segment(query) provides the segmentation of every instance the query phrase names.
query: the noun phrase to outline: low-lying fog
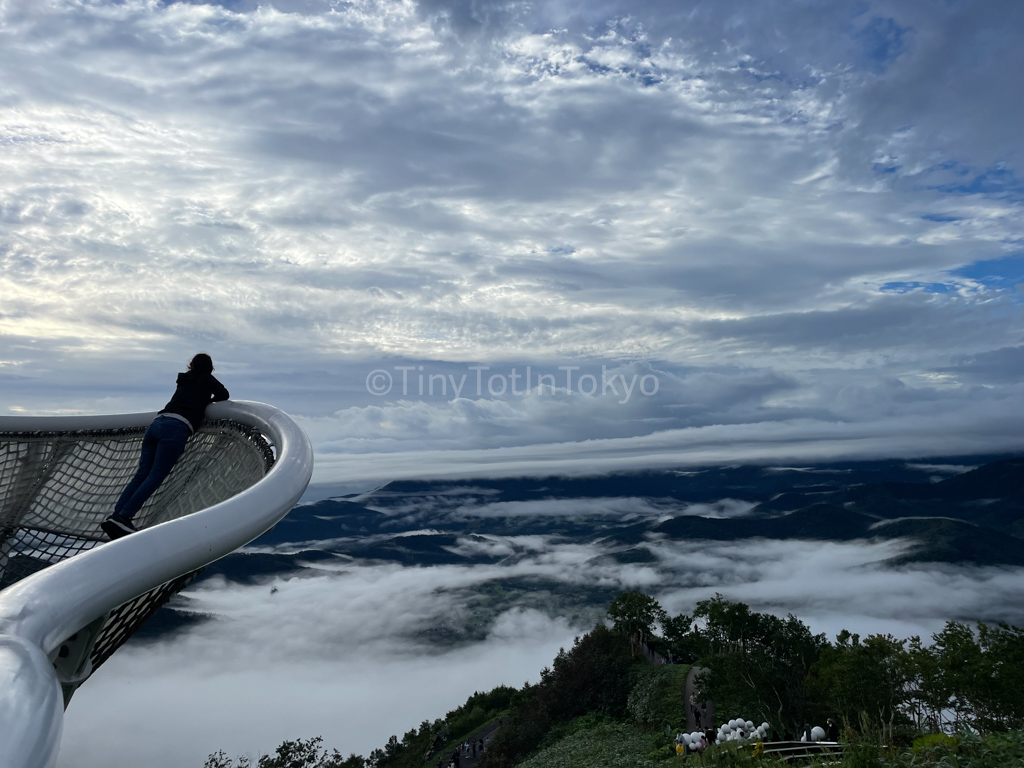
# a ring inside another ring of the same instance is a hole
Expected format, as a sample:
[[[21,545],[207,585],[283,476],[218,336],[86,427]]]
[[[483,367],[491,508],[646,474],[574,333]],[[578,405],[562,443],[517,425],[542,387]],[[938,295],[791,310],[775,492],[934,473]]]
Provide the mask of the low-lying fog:
[[[278,577],[256,585],[240,585],[214,577],[187,590],[192,607],[217,617],[154,643],[133,643],[121,650],[77,693],[67,712],[59,768],[83,768],[144,765],[153,768],[200,768],[208,754],[221,749],[232,756],[270,752],[283,740],[322,735],[326,747],[364,754],[425,721],[441,717],[475,691],[536,680],[558,650],[593,625],[602,607],[573,605],[558,588],[641,589],[657,597],[671,613],[691,610],[694,602],[718,592],[762,611],[793,612],[817,631],[833,635],[840,630],[928,636],[949,619],[1002,619],[1024,624],[1022,569],[927,566],[893,571],[877,564],[899,552],[901,542],[839,544],[801,541],[651,542],[652,562],[622,564],[607,556],[601,543],[583,544],[549,536],[489,537],[485,546],[518,554],[491,565],[406,566],[354,563],[316,571],[312,577]],[[537,583],[538,594],[525,592],[495,612],[482,603],[480,588],[501,578]],[[484,513],[573,515],[573,502],[489,506]],[[708,514],[742,514],[741,503],[708,505]],[[466,539],[458,546],[482,546]]]

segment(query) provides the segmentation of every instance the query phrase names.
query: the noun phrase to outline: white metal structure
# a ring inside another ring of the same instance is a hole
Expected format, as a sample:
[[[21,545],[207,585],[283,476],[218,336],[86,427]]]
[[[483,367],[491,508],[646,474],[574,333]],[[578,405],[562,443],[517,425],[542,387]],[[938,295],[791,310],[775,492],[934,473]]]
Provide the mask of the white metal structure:
[[[234,551],[271,528],[292,509],[307,486],[312,472],[312,448],[306,435],[286,414],[266,404],[227,400],[207,407],[205,422],[166,481],[134,518],[143,530],[109,543],[97,528],[136,469],[141,438],[154,413],[96,417],[0,418],[0,585],[9,584],[0,591],[0,768],[43,768],[55,765],[63,726],[63,711],[75,689],[161,604],[189,581],[198,569]]]

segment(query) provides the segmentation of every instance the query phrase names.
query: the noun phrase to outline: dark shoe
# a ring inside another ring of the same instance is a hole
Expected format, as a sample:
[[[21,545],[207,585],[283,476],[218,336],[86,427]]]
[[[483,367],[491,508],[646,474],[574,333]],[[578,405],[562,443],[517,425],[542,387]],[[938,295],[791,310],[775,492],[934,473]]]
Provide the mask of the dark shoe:
[[[128,535],[137,531],[130,519],[116,515],[112,515],[101,523],[101,528],[108,536],[112,540]]]

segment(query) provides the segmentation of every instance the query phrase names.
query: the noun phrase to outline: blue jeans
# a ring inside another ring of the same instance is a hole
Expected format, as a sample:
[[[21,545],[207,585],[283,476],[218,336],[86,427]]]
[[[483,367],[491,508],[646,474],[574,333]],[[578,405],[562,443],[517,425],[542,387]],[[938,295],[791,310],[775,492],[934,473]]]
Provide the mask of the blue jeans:
[[[158,488],[171,471],[174,465],[183,452],[191,431],[188,425],[176,418],[164,416],[159,416],[149,425],[143,439],[139,467],[135,475],[123,492],[115,506],[114,514],[126,518],[131,519]]]

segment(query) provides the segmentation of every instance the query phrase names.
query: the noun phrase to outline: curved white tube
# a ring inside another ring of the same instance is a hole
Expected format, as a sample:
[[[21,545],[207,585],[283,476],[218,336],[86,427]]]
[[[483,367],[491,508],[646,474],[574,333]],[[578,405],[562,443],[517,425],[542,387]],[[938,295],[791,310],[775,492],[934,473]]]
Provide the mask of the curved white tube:
[[[266,404],[244,401],[227,401],[207,407],[208,419],[228,419],[258,429],[276,449],[276,461],[267,475],[245,491],[206,509],[158,525],[98,547],[33,574],[0,592],[0,765],[4,768],[48,768],[55,764],[62,727],[63,709],[59,683],[50,660],[68,637],[120,605],[167,582],[225,556],[270,529],[292,509],[308,485],[313,465],[312,447],[307,436],[289,416]],[[148,425],[156,413],[111,416],[42,418],[22,417],[0,419],[0,431],[64,431],[119,428]]]

